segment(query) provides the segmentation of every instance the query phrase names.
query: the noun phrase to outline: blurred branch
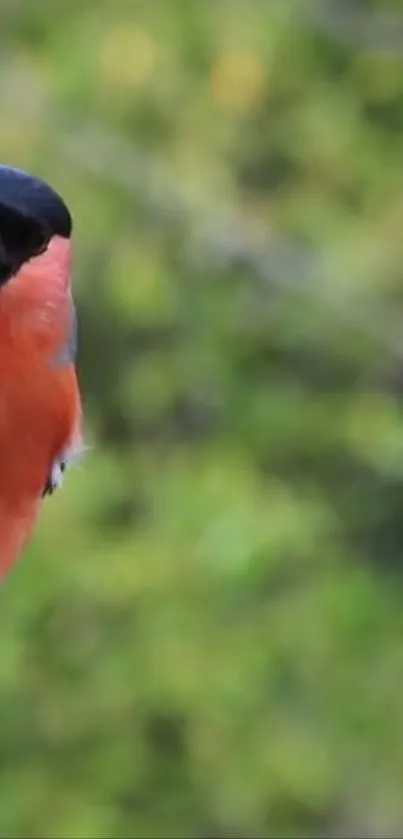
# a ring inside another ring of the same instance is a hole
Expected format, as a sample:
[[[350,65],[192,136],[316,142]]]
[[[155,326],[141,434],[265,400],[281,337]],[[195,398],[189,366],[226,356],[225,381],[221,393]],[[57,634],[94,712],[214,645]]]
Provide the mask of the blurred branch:
[[[322,30],[326,35],[343,42],[350,46],[362,49],[386,50],[394,52],[403,52],[403,16],[391,12],[374,10],[370,11],[364,9],[361,0],[297,0],[297,7],[302,19],[311,26]]]
[[[303,296],[322,306],[343,324],[358,329],[397,357],[403,350],[402,315],[394,310],[381,313],[348,296],[342,299],[338,293],[337,272],[325,267],[323,255],[314,249],[304,246],[277,232],[269,232],[265,237],[249,233],[239,215],[230,207],[207,204],[190,197],[187,184],[171,177],[161,169],[160,163],[105,126],[89,121],[79,124],[59,125],[53,114],[48,129],[48,135],[57,148],[72,164],[106,182],[121,186],[154,217],[167,227],[176,227],[186,231],[188,242],[186,257],[194,265],[219,269],[240,262],[265,288]],[[0,102],[23,126],[24,120],[34,120],[35,116],[26,105],[40,98],[32,78],[14,73],[12,67],[3,71],[0,90]],[[326,254],[326,266],[333,263]],[[272,298],[267,296],[268,306],[272,305]]]
[[[186,186],[163,175],[151,158],[140,152],[124,139],[96,124],[86,124],[59,137],[60,147],[73,163],[103,180],[124,188],[167,225],[185,225],[189,230],[190,240],[187,257],[194,262],[217,269],[240,262],[268,289],[274,287],[284,293],[294,293],[311,298],[322,305],[344,324],[356,328],[394,354],[399,356],[403,349],[402,316],[396,311],[381,315],[362,305],[357,308],[350,299],[341,300],[337,292],[337,276],[325,268],[323,257],[319,252],[295,242],[291,238],[278,233],[270,233],[263,239],[247,232],[236,215],[230,209],[209,204],[206,208],[188,198]]]

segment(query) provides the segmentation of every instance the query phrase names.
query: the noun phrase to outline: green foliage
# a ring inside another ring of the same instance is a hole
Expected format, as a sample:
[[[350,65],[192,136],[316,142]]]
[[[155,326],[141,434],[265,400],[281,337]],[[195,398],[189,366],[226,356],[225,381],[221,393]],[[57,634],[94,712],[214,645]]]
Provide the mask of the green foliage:
[[[298,2],[155,0],[147,3],[41,0],[4,5],[0,12],[4,49],[0,95],[0,159],[42,174],[64,194],[75,217],[75,291],[80,313],[80,364],[89,451],[62,491],[46,502],[35,540],[3,588],[0,621],[0,837],[147,837],[401,835],[403,768],[403,499],[401,374],[403,53],[348,38],[348,24],[335,35]],[[366,5],[386,16],[394,4],[380,1]]]

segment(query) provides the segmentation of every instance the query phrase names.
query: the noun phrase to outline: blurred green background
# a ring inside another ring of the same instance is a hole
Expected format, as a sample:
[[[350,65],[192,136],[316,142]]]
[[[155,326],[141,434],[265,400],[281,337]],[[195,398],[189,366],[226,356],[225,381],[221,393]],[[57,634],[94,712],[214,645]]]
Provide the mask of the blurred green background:
[[[0,159],[44,176],[65,196],[75,218],[75,293],[80,315],[80,369],[89,452],[60,493],[47,500],[35,539],[2,590],[0,617],[0,837],[140,837],[403,836],[403,105],[403,11],[400,3],[296,0],[19,0],[3,0],[0,9]]]

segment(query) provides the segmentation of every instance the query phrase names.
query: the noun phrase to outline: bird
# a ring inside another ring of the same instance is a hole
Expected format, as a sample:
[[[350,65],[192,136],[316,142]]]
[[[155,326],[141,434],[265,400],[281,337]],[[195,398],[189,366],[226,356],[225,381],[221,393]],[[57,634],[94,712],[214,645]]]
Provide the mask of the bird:
[[[44,501],[62,485],[67,468],[83,450],[82,423],[82,399],[76,366],[77,356],[77,316],[71,286],[72,240],[73,221],[68,207],[57,191],[38,176],[7,165],[0,165],[0,583],[22,555],[33,536]]]

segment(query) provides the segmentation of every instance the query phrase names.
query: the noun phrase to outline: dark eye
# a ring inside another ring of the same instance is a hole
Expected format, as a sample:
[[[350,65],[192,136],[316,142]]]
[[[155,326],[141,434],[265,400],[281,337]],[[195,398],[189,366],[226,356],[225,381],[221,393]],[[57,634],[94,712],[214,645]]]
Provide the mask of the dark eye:
[[[44,221],[36,218],[4,205],[0,201],[0,285],[17,273],[22,264],[39,255],[46,250],[51,237],[51,232]]]
[[[44,227],[39,227],[30,230],[26,238],[26,245],[27,251],[33,258],[45,252],[48,246],[50,238],[49,231]]]

